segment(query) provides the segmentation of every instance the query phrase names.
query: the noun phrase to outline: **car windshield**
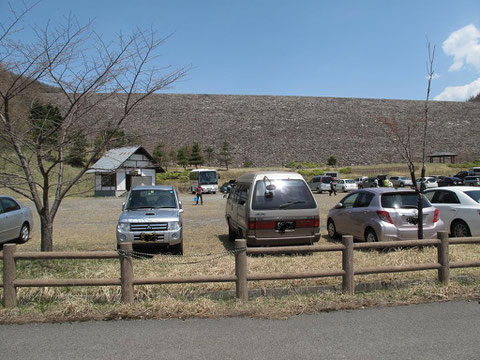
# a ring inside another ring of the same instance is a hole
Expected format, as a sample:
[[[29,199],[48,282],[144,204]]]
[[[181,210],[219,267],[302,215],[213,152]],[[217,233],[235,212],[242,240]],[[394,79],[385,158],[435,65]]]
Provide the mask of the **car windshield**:
[[[269,181],[260,180],[256,182],[252,205],[252,210],[271,210],[294,209],[307,209],[316,208],[316,204],[310,190],[302,180],[289,179],[281,180],[272,180],[271,183],[276,188],[272,190],[266,190],[266,185],[270,185]]]
[[[465,195],[466,194],[471,198],[477,202],[480,203],[480,190],[475,190],[471,191],[465,191]]]
[[[176,208],[177,204],[174,191],[172,190],[133,190],[131,192],[126,205],[126,210],[146,209],[167,208]]]
[[[217,175],[216,171],[203,171],[199,173],[199,183],[203,185],[210,185],[217,184],[218,178],[217,180]]]
[[[350,184],[354,183],[354,181],[352,180],[345,180],[345,183]]]
[[[417,208],[417,203],[418,201],[417,194],[413,192],[407,193],[385,193],[381,195],[381,204],[383,208]],[[431,205],[427,199],[423,195],[423,208],[430,207]]]

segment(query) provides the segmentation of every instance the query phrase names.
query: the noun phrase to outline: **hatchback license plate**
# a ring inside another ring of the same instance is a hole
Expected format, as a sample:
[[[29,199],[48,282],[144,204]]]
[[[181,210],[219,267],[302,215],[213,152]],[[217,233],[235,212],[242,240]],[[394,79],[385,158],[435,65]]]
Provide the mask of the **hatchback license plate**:
[[[413,225],[417,225],[419,221],[417,217],[407,217],[406,219],[408,223]]]

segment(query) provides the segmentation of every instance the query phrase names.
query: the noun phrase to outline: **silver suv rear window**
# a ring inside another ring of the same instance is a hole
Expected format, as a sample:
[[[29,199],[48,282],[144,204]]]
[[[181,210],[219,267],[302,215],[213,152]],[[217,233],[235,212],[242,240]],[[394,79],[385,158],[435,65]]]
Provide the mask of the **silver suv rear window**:
[[[276,186],[274,190],[267,190],[265,185],[270,185],[270,183],[260,180],[256,182],[252,202],[252,210],[279,210],[302,209],[309,209],[316,208],[316,204],[311,192],[307,185],[302,180],[290,179],[281,180],[272,180],[271,184]]]

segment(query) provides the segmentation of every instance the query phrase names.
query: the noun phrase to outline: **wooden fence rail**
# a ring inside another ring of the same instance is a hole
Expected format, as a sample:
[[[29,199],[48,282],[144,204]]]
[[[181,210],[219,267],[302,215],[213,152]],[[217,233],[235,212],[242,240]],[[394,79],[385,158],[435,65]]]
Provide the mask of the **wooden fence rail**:
[[[353,236],[342,236],[342,244],[332,244],[320,246],[298,246],[263,248],[246,248],[246,240],[240,239],[235,241],[235,275],[222,275],[175,277],[135,278],[132,259],[129,255],[129,250],[133,249],[131,243],[122,244],[121,248],[124,252],[109,251],[93,252],[51,252],[47,253],[29,252],[16,252],[16,244],[5,244],[3,251],[3,284],[3,303],[5,307],[15,307],[17,303],[17,296],[16,289],[20,287],[59,287],[82,286],[121,286],[121,302],[130,303],[134,302],[134,285],[186,283],[223,282],[236,282],[236,297],[242,301],[248,301],[248,281],[296,279],[331,277],[342,277],[342,290],[346,293],[353,294],[355,287],[354,275],[360,275],[417,271],[432,270],[437,270],[439,283],[448,283],[450,276],[450,269],[459,268],[480,267],[480,261],[449,262],[449,246],[460,244],[480,244],[480,237],[470,238],[457,238],[449,239],[447,232],[439,232],[438,239],[422,240],[412,240],[399,242],[353,243]],[[120,259],[120,279],[16,279],[16,260],[50,260],[53,259]],[[342,269],[297,273],[286,273],[248,274],[247,255],[270,255],[292,253],[311,253],[314,252],[342,252]],[[437,250],[437,263],[414,264],[399,266],[387,266],[360,268],[354,268],[354,250],[395,248],[401,247],[435,246]]]

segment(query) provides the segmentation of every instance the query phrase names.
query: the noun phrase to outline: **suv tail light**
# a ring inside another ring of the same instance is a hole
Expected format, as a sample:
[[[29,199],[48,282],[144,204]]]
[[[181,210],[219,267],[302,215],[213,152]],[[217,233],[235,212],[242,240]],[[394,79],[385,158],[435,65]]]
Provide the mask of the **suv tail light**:
[[[436,208],[434,212],[433,223],[436,223],[438,220],[439,214],[439,210],[437,209]]]
[[[392,224],[393,224],[393,222],[391,218],[389,213],[386,211],[376,211],[377,214],[382,221],[388,222]]]

